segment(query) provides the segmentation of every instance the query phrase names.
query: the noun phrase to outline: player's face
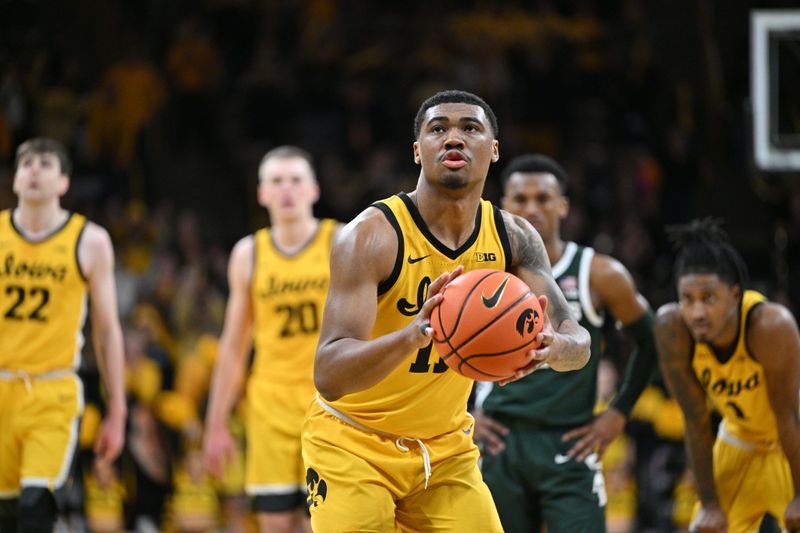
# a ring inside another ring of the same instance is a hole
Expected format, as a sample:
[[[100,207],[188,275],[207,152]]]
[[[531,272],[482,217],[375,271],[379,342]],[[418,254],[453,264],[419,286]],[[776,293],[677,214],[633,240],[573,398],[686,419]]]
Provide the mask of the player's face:
[[[421,165],[423,174],[430,181],[447,189],[462,189],[470,184],[482,182],[487,175],[489,165],[499,159],[499,146],[487,117],[482,107],[463,103],[448,103],[431,107],[426,112],[422,123],[418,140],[413,143],[414,159],[417,164]]]
[[[717,274],[687,274],[680,277],[678,284],[678,293],[681,315],[695,341],[710,343],[734,333],[738,325],[738,308],[741,292],[738,286],[732,286],[721,280]]]
[[[53,153],[29,153],[21,156],[14,178],[13,189],[21,201],[38,204],[50,202],[65,194],[69,185],[69,177],[62,173],[60,161],[57,155]]]
[[[319,188],[309,164],[305,159],[297,157],[289,158],[272,158],[263,163],[259,171],[259,179],[258,196],[260,204],[268,209],[273,223],[283,220],[292,220],[307,216],[312,216],[312,206],[319,198]]]
[[[516,172],[511,175],[506,183],[501,201],[503,209],[527,219],[547,242],[557,237],[560,231],[560,221],[567,216],[569,206],[567,198],[562,195],[560,186],[557,179],[551,173],[526,173]]]

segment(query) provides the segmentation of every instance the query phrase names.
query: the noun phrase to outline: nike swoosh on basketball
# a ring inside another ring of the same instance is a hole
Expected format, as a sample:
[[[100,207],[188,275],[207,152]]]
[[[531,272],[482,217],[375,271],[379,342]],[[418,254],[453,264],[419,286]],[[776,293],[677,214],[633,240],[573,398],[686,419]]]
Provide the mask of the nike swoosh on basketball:
[[[427,255],[416,258],[413,258],[410,254],[407,259],[407,260],[410,265],[423,260],[430,256],[430,254]]]
[[[488,298],[481,292],[481,296],[483,303],[487,308],[491,309],[495,307],[499,302],[509,279],[509,277],[507,276],[492,296]]]

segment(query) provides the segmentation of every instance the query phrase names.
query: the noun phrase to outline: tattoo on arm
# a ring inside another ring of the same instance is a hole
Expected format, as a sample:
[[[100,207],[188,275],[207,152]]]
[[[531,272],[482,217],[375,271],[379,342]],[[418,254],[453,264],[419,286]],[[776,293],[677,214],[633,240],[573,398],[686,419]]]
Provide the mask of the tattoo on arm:
[[[690,361],[690,353],[691,345],[688,339],[688,332],[679,330],[684,327],[677,316],[664,316],[660,312],[655,325],[656,341],[661,369],[668,388],[679,404],[684,415],[686,427],[685,443],[694,475],[696,479],[700,498],[704,505],[716,502],[716,495],[713,474],[712,454],[713,438],[711,431],[705,392],[694,374]]]
[[[550,313],[556,325],[564,321],[572,318],[568,307],[561,291],[552,276],[551,267],[545,246],[538,232],[523,218],[506,213],[505,219],[514,261],[513,267],[525,270],[536,276],[540,283],[538,287],[531,287],[537,295],[543,294],[548,296]]]

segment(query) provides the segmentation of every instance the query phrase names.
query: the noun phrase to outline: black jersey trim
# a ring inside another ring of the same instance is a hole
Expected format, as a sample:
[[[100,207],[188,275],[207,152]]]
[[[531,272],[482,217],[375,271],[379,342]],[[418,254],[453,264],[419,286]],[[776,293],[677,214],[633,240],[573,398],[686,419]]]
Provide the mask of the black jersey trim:
[[[748,344],[748,337],[746,333],[748,331],[749,323],[753,311],[758,307],[762,305],[766,301],[761,301],[757,302],[750,307],[745,318],[743,329],[745,333],[744,339],[744,344],[745,350],[750,358],[757,362],[758,361],[753,352]]]
[[[383,295],[391,289],[399,278],[403,264],[404,248],[404,242],[402,232],[398,220],[387,204],[381,202],[377,202],[370,205],[381,211],[394,229],[397,237],[398,247],[393,269],[389,277],[378,284],[378,296]]]
[[[482,206],[479,202],[475,220],[475,226],[472,233],[469,237],[458,249],[454,250],[441,243],[430,231],[414,203],[405,193],[402,192],[397,195],[404,203],[412,218],[416,226],[430,244],[445,256],[452,260],[456,259],[473,245],[477,239],[480,232],[481,222]]]
[[[301,247],[292,253],[288,253],[281,248],[275,239],[274,234],[271,228],[269,230],[269,236],[271,245],[277,254],[282,256],[287,259],[295,259],[309,248],[316,241],[322,230],[322,220],[316,220],[317,226],[312,234]]]
[[[505,258],[505,270],[509,271],[512,265],[512,252],[509,238],[502,214],[502,211],[496,206],[492,204],[493,213],[495,224],[504,254]]]
[[[84,282],[84,283],[88,283],[88,279],[81,265],[79,257],[79,250],[82,239],[87,226],[88,226],[88,220],[84,220],[84,222],[80,230],[76,241],[74,250],[76,267],[80,277]],[[70,217],[71,220],[71,214]]]
[[[28,243],[35,245],[43,243],[51,239],[67,227],[76,213],[68,212],[67,219],[40,239],[30,239],[25,235],[23,230],[16,225],[13,214],[17,209],[12,209],[9,214],[9,218],[12,228],[17,235]]]
[[[742,295],[737,311],[737,333],[733,342],[726,351],[718,350],[713,344],[708,343],[709,347],[719,363],[724,364],[728,362],[734,354],[739,344],[739,341],[742,335],[742,330],[743,328],[741,315],[744,299]]]

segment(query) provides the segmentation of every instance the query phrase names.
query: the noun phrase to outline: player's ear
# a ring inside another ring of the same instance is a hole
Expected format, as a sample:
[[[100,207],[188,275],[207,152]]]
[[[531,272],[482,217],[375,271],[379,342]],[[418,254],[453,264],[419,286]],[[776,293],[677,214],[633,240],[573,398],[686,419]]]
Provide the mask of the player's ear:
[[[69,176],[65,174],[61,174],[59,179],[58,188],[59,196],[63,196],[68,191],[70,184],[70,180]]]
[[[499,159],[499,143],[496,139],[492,141],[492,157],[491,159],[492,163],[496,163]]]
[[[570,206],[570,202],[568,197],[562,195],[560,204],[558,208],[558,214],[560,219],[565,219],[569,212]]]
[[[419,152],[419,143],[420,142],[416,141],[413,144],[413,155],[415,164],[420,165],[421,163],[421,158]]]

